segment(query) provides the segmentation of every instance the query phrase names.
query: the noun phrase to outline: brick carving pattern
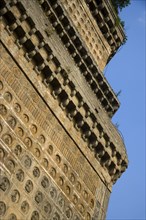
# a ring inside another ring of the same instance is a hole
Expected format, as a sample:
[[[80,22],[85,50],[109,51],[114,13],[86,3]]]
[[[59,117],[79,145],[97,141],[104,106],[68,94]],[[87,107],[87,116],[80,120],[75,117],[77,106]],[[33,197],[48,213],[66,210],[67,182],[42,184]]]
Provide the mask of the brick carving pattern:
[[[66,160],[62,154],[52,142],[42,128],[43,120],[37,116],[37,120],[35,120],[36,113],[33,110],[33,104],[34,104],[36,110],[37,108],[33,102],[29,101],[29,111],[27,110],[28,106],[22,108],[26,96],[22,87],[22,94],[18,88],[17,91],[17,97],[15,89],[19,87],[18,82],[14,77],[14,75],[8,70],[6,66],[2,65],[2,78],[0,81],[1,96],[0,101],[0,139],[0,158],[2,163],[0,184],[1,206],[0,216],[4,219],[36,219],[91,219],[91,215],[94,207],[94,197],[92,193],[83,182],[73,168]],[[38,121],[42,122],[39,125]],[[32,94],[30,96],[33,100]],[[13,212],[17,209],[16,213]]]

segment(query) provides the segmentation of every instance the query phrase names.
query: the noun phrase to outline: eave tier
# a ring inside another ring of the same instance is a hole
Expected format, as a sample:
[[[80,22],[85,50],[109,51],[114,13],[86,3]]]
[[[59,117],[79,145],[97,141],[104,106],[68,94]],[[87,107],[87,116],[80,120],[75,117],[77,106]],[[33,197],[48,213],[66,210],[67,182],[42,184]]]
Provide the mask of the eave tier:
[[[124,42],[126,37],[121,24],[120,19],[115,11],[114,7],[112,6],[111,1],[99,0],[85,0],[85,1],[89,8],[94,18],[102,33],[106,39],[111,48],[112,53],[108,60],[110,60],[117,50],[123,43]]]
[[[101,103],[106,112],[108,113],[109,117],[112,117],[114,114],[118,109],[120,105],[119,101],[118,101],[117,97],[109,84],[103,74],[99,69],[92,56],[81,39],[79,35],[74,27],[70,21],[63,8],[59,1],[55,0],[55,1],[40,0],[39,2],[46,15],[59,36],[63,43],[74,60],[77,66],[79,67],[81,74],[83,74],[86,80],[95,94],[96,94],[97,98]],[[48,35],[52,34],[51,33],[50,34],[48,30]]]

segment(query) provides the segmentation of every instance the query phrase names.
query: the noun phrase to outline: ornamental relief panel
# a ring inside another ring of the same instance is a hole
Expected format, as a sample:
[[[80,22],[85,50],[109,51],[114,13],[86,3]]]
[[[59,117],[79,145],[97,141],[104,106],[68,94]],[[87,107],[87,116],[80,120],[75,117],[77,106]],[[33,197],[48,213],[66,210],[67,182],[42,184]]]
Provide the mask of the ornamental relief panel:
[[[0,194],[3,199],[0,204],[0,218],[5,219],[17,219],[15,220],[25,219],[90,219],[94,208],[86,204],[87,201],[94,200],[94,196],[90,190],[76,172],[71,165],[62,154],[59,148],[55,145],[33,117],[30,111],[26,111],[26,108],[23,103],[15,93],[12,87],[8,86],[7,82],[4,76],[1,82],[1,90],[2,94],[0,98],[1,102],[0,107],[0,136],[1,140],[0,151],[0,157],[2,162],[2,175],[0,181]],[[78,199],[82,196],[82,200]],[[69,204],[73,204],[70,208]]]

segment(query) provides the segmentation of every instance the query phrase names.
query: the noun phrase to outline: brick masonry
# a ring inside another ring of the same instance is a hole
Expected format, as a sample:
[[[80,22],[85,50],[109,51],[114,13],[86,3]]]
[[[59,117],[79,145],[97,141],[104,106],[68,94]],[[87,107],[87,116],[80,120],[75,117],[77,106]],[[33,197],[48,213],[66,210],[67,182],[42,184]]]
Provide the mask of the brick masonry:
[[[74,7],[76,17],[79,10],[82,10],[81,17],[85,14],[91,23],[91,17],[93,21],[93,26],[96,30],[92,29],[92,38],[96,41],[96,35],[101,38],[102,34],[86,2],[77,4],[77,1],[52,1],[2,0],[0,11],[1,18],[0,23],[1,36],[0,47],[0,151],[1,166],[0,187],[0,218],[6,220],[14,220],[29,219],[33,220],[88,219],[105,219],[108,202],[112,186],[125,170],[128,162],[125,147],[122,139],[117,130],[111,122],[111,118],[119,104],[117,99],[102,73],[103,68],[112,52],[111,47],[107,40],[103,37],[102,41],[105,48],[103,52],[104,58],[99,62],[91,47],[90,43],[78,27],[69,11]],[[97,54],[102,52],[95,47]],[[84,29],[90,27],[89,23]],[[96,78],[93,71],[96,71]],[[101,44],[97,46],[102,48]]]

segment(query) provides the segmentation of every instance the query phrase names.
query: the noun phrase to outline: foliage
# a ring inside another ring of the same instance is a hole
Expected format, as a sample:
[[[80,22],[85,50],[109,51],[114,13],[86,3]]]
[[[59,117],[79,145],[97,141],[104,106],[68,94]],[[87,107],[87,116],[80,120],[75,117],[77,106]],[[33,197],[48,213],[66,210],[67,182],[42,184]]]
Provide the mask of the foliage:
[[[119,12],[120,11],[124,8],[128,6],[128,4],[129,6],[131,2],[130,1],[132,0],[111,0],[111,2],[116,13],[118,14]],[[125,22],[121,20],[119,16],[117,16],[117,20],[116,20],[115,24],[117,27],[120,23],[121,25],[125,30]],[[122,45],[126,43],[127,39],[127,38],[126,34],[125,37],[123,41]]]
[[[118,91],[116,95],[117,97],[120,96],[120,95],[122,91],[120,91],[122,90]]]
[[[116,12],[118,13],[120,11],[124,8],[128,6],[130,4],[130,0],[111,0],[112,3],[114,7]]]

